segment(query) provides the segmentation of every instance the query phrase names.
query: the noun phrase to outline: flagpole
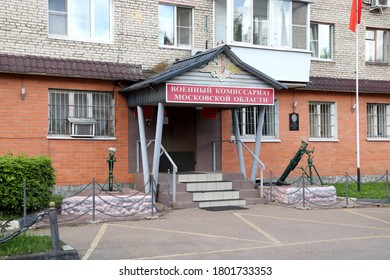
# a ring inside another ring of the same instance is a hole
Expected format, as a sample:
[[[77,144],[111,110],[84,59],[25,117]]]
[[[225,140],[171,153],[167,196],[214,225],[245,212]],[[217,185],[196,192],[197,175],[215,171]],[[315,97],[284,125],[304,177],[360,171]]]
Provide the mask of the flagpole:
[[[358,23],[357,21],[356,28],[355,44],[356,54],[355,52],[356,66],[355,72],[356,78],[356,147],[357,153],[356,151],[357,161],[357,188],[360,193],[360,125],[359,114],[360,116],[359,107],[359,54],[358,56],[359,50],[358,38],[359,33],[358,28]],[[356,2],[356,19],[360,18],[359,17],[359,0],[355,0]]]

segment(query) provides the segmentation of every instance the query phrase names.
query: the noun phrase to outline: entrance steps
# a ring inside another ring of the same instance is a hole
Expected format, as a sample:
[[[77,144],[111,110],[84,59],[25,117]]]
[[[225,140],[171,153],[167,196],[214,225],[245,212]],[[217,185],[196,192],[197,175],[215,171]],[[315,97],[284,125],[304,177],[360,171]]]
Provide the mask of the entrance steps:
[[[157,200],[161,203],[174,208],[207,208],[214,207],[241,206],[260,203],[262,200],[260,197],[260,190],[256,188],[253,182],[242,179],[242,175],[238,173],[206,172],[190,172],[186,173],[178,173],[176,179],[176,202],[173,202],[173,175],[159,173],[159,190]],[[169,196],[168,194],[169,187]]]

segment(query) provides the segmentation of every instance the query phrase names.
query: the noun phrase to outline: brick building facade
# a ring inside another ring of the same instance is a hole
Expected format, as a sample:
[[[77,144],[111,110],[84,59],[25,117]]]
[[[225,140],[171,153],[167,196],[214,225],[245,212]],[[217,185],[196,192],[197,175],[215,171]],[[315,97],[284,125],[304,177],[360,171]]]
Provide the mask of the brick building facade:
[[[134,108],[127,108],[127,95],[118,92],[123,88],[161,71],[179,59],[187,58],[197,50],[203,50],[215,47],[221,42],[215,31],[228,32],[233,28],[221,23],[232,10],[233,1],[210,1],[152,0],[133,1],[121,0],[101,1],[107,4],[107,21],[102,25],[106,33],[102,35],[93,28],[87,39],[72,29],[71,6],[65,8],[58,4],[66,1],[1,1],[0,32],[1,41],[0,90],[2,99],[0,115],[0,155],[9,152],[31,155],[43,154],[50,156],[57,171],[57,185],[62,186],[87,184],[94,176],[102,182],[107,176],[108,147],[117,147],[117,163],[115,167],[115,176],[118,182],[131,183],[136,169],[134,157],[136,144],[129,140],[129,135],[136,137],[139,131],[134,131]],[[354,82],[355,74],[355,33],[348,30],[351,5],[348,1],[336,0],[300,1],[292,1],[294,7],[310,7],[306,29],[307,45],[298,50],[293,47],[261,46],[239,42],[237,38],[228,34],[223,43],[249,51],[257,51],[251,58],[262,57],[261,69],[264,73],[289,86],[288,90],[275,90],[277,105],[273,117],[274,126],[271,137],[264,137],[261,148],[260,157],[266,166],[266,172],[272,171],[277,176],[281,174],[298,148],[302,140],[309,140],[309,149],[315,148],[315,164],[321,176],[332,176],[343,175],[346,171],[356,175],[356,119]],[[367,61],[367,47],[371,44],[366,38],[367,30],[373,31],[376,37],[379,31],[385,31],[384,40],[387,51],[390,29],[389,8],[375,9],[364,3],[362,21],[358,27],[359,41],[359,71],[361,82],[360,107],[361,170],[364,175],[383,174],[390,165],[388,158],[390,133],[380,137],[372,131],[369,138],[368,110],[386,107],[390,102],[388,95],[390,90],[388,54],[385,50],[380,61]],[[71,90],[72,96],[80,92],[90,95],[96,93],[111,93],[114,106],[114,133],[93,138],[61,137],[50,135],[50,95],[55,93],[49,90]],[[180,45],[178,35],[172,43],[163,42],[159,30],[163,6],[177,18],[190,11],[191,41]],[[316,40],[309,33],[317,27],[326,27],[330,33],[326,53],[310,58],[311,49]],[[225,171],[239,171],[235,146],[225,142],[221,151],[221,168]],[[311,128],[311,115],[316,109],[331,112],[332,125],[326,132]],[[53,60],[60,60],[62,64],[73,60],[94,66],[93,75],[65,70],[81,70],[73,66],[52,69]],[[221,140],[233,140],[231,114],[230,110],[221,110]],[[42,71],[32,68],[30,64],[18,65],[21,58],[27,56],[44,59],[49,65]],[[289,113],[299,113],[299,130],[289,130]],[[50,21],[57,23],[66,17],[70,24],[63,30],[50,30]],[[97,70],[111,66],[125,72],[118,76],[108,73],[96,75]],[[304,55],[306,60],[298,63],[287,60],[294,55]],[[307,80],[304,75],[295,78],[294,74],[308,68]],[[268,62],[269,51],[281,51]],[[254,147],[253,139],[249,137],[244,139],[250,148]],[[251,161],[250,156],[245,152],[247,170]],[[297,169],[292,175],[298,176],[301,171]],[[24,87],[25,97],[21,98],[21,92]],[[95,1],[85,1],[94,6]]]

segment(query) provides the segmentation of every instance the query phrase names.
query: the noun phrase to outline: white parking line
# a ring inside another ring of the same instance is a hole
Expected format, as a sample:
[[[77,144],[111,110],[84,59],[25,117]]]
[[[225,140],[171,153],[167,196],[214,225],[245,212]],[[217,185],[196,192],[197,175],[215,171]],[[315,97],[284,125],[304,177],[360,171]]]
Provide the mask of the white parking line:
[[[367,215],[360,213],[356,211],[353,211],[349,209],[345,209],[344,211],[357,215],[370,219],[381,222],[386,224],[390,224],[390,222],[388,221],[377,218]]]
[[[210,238],[223,239],[239,241],[252,242],[256,243],[271,244],[268,242],[250,239],[246,239],[234,237],[230,237],[217,235],[206,234],[194,232],[184,231],[171,230],[167,229],[162,229],[146,227],[131,226],[127,225],[117,224],[112,224],[109,226],[118,227],[122,227],[135,229],[142,230],[154,231],[161,232],[178,234],[191,235],[201,237],[206,237]]]
[[[107,227],[107,224],[102,224],[102,225],[98,233],[95,237],[89,248],[86,253],[83,257],[82,260],[88,260],[90,256],[93,252],[97,246],[104,235]]]
[[[282,242],[277,239],[270,234],[260,228],[240,215],[241,214],[235,213],[234,214],[235,216],[239,218],[243,221],[248,225],[263,235],[268,239],[274,243],[275,244],[281,244]]]

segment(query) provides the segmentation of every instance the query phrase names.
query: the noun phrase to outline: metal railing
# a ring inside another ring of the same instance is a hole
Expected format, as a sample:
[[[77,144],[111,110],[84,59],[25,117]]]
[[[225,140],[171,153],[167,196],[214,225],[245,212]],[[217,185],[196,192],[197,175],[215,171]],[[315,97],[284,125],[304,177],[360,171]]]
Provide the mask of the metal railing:
[[[265,166],[264,164],[243,141],[239,140],[222,140],[218,141],[213,141],[212,144],[212,152],[213,170],[215,173],[216,169],[216,144],[219,143],[231,143],[235,145],[236,147],[238,142],[249,152],[253,159],[254,159],[259,163],[260,175],[260,186],[261,198],[263,195],[263,182]]]
[[[173,194],[172,192],[173,197],[173,201],[175,204],[176,200],[176,193],[177,181],[176,177],[178,170],[177,166],[169,154],[163,146],[161,143],[161,149],[160,158],[162,154],[166,154],[165,155],[173,167],[172,173],[173,177],[172,187],[173,189]],[[140,173],[140,142],[138,139],[136,146],[136,169],[137,173]],[[156,141],[154,139],[152,140],[146,140],[147,144],[147,149],[152,143]]]

